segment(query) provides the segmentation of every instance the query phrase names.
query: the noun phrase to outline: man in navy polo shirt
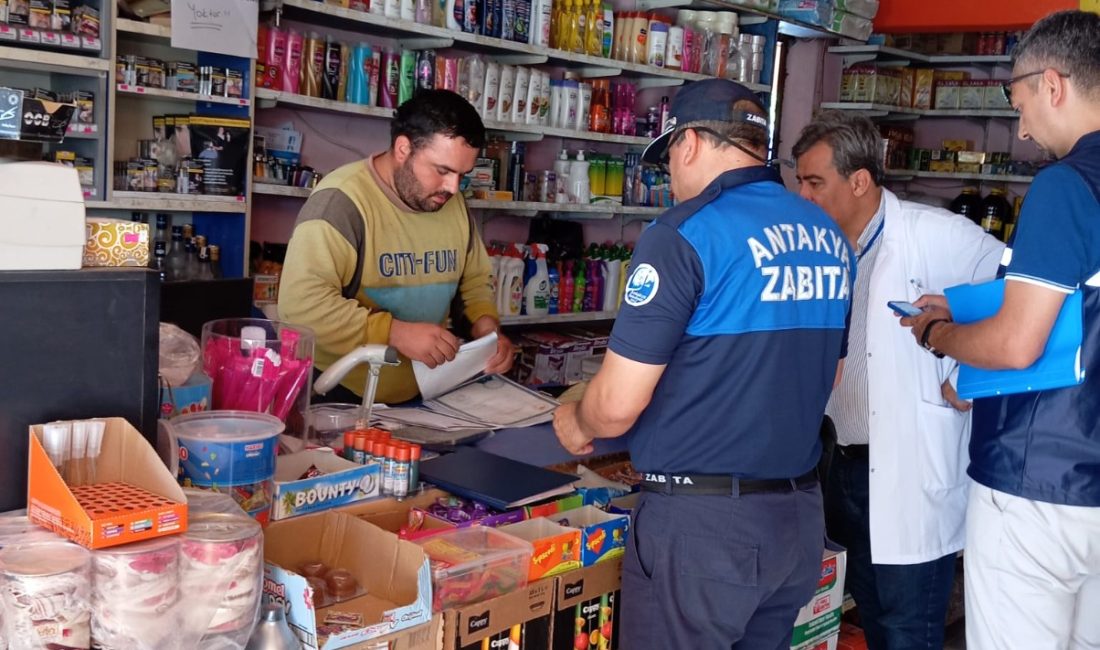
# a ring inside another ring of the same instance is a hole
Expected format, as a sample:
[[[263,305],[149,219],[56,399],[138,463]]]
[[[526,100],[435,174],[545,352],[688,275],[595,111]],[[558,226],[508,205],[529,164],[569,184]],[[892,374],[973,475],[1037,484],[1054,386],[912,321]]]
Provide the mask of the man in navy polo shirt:
[[[1041,354],[1067,294],[1082,291],[1084,336],[1080,359],[1085,382],[1071,387],[975,400],[968,473],[973,480],[968,504],[965,560],[967,645],[970,650],[1061,648],[1100,648],[1100,16],[1080,10],[1054,13],[1035,24],[1014,49],[1012,78],[1003,86],[1012,106],[1019,114],[1019,138],[1031,140],[1059,160],[1038,173],[1025,199],[1013,239],[1003,261],[1004,293],[1002,308],[990,319],[966,325],[954,324],[941,296],[927,296],[916,302],[925,313],[902,321],[922,344],[972,366],[992,369],[1029,368]]]
[[[785,190],[776,171],[764,164],[768,128],[762,103],[747,88],[727,80],[705,80],[684,86],[672,102],[669,127],[642,154],[647,163],[667,162],[678,202],[641,235],[606,358],[581,402],[562,406],[555,414],[555,430],[562,445],[576,455],[591,452],[593,438],[628,435],[632,462],[644,476],[643,492],[634,513],[623,573],[622,647],[637,650],[673,648],[788,648],[797,611],[813,596],[820,574],[824,535],[822,504],[815,468],[821,453],[818,430],[844,353],[854,259],[844,234],[821,209]]]

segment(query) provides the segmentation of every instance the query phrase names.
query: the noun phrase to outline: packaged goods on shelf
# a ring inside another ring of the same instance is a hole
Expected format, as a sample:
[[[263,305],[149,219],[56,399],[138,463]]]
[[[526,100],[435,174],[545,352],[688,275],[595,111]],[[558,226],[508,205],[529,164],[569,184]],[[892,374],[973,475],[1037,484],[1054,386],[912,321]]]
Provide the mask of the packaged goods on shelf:
[[[862,41],[866,41],[873,31],[872,19],[837,9],[833,12],[832,20],[824,25],[827,29],[847,37]]]
[[[919,69],[914,70],[913,90],[912,95],[913,100],[911,106],[918,109],[927,110],[931,109],[933,105],[934,89],[934,77],[935,71],[932,69]]]
[[[962,85],[965,81],[951,80],[936,81],[934,107],[937,110],[958,110],[961,106]]]
[[[834,11],[834,5],[833,0],[779,0],[779,12],[782,16],[819,26],[828,27],[833,23]]]
[[[215,97],[239,98],[243,96],[243,72],[239,69],[216,66],[197,66],[191,62],[171,61],[163,61],[159,59],[128,54],[121,54],[116,57],[115,70],[115,83],[121,85],[155,89],[163,89]]]
[[[149,246],[150,236],[148,224],[98,217],[88,217],[86,222],[87,242],[84,247],[83,266],[88,267],[149,267]]]
[[[876,16],[879,9],[880,4],[879,0],[833,0],[834,5],[837,10],[850,13],[870,20]]]

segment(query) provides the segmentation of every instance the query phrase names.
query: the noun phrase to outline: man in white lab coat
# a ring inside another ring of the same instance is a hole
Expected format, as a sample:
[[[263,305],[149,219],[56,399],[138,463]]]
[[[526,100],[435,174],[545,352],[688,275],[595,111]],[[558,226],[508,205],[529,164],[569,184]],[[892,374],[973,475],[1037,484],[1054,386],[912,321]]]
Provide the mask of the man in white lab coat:
[[[885,173],[878,129],[868,118],[851,114],[823,113],[804,129],[794,148],[801,195],[824,209],[844,231],[857,255],[847,361],[840,384],[832,393],[826,412],[837,428],[837,444],[824,486],[828,536],[848,548],[847,583],[858,607],[869,650],[942,649],[944,622],[955,571],[955,556],[964,544],[970,404],[959,400],[951,384],[955,363],[915,346],[887,302],[912,301],[926,293],[940,293],[947,287],[994,278],[1004,246],[964,217],[940,209],[901,200],[881,185]]]

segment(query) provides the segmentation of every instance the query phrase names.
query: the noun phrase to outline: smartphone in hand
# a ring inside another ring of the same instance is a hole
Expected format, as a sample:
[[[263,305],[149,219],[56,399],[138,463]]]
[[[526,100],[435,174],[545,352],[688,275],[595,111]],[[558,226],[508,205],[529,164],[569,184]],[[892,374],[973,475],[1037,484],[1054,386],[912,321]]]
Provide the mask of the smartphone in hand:
[[[893,310],[896,315],[903,317],[912,317],[920,314],[923,310],[917,307],[911,303],[906,301],[888,301],[887,306]]]

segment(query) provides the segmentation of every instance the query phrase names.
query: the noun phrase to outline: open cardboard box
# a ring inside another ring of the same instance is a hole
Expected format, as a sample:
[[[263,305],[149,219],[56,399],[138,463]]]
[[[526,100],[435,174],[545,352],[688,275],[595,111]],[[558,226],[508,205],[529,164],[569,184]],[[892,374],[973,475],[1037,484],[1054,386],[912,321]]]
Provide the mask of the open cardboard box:
[[[533,547],[533,552],[530,562],[528,580],[533,581],[571,571],[581,567],[581,531],[576,528],[564,526],[543,517],[539,517],[521,522],[500,527],[498,530],[531,543]]]
[[[386,531],[398,533],[400,529],[408,524],[410,510],[417,508],[426,508],[441,498],[449,495],[446,491],[433,488],[428,488],[418,493],[412,494],[400,501],[392,497],[381,499],[354,503],[337,508],[335,512],[346,514],[357,517]]]
[[[146,439],[123,418],[106,418],[101,450],[95,464],[95,484],[70,488],[43,448],[44,425],[33,425],[30,429],[28,483],[28,517],[35,523],[88,548],[99,549],[184,532],[187,527],[187,501],[181,488]]]
[[[276,463],[273,519],[278,520],[321,511],[377,497],[380,493],[380,466],[376,463],[361,465],[339,457],[332,452],[317,450],[305,450],[297,453],[279,456]],[[312,478],[300,478],[313,466],[324,473]]]
[[[420,547],[348,514],[325,512],[271,523],[265,531],[265,594],[286,606],[288,623],[306,648],[318,648],[318,628],[328,611],[352,612],[363,615],[366,626],[330,636],[320,648],[331,650],[348,646],[428,622],[431,618],[432,590],[428,559]],[[299,565],[317,560],[332,568],[342,568],[351,572],[366,593],[358,597],[314,610],[312,590],[304,577],[297,572]]]
[[[444,650],[480,650],[484,648],[508,650],[549,650],[552,613],[557,583],[555,579],[551,578],[531,583],[517,590],[489,600],[444,611]]]
[[[582,635],[591,643],[608,650],[616,650],[618,646],[619,613],[617,604],[620,596],[622,577],[622,559],[615,559],[558,576],[554,621],[552,627],[552,650],[572,650],[580,645],[578,640]]]
[[[629,516],[621,514],[609,514],[592,505],[588,505],[581,508],[561,513],[552,517],[554,521],[581,531],[581,566],[589,566],[604,561],[623,556],[625,552],[625,544],[629,526]]]

